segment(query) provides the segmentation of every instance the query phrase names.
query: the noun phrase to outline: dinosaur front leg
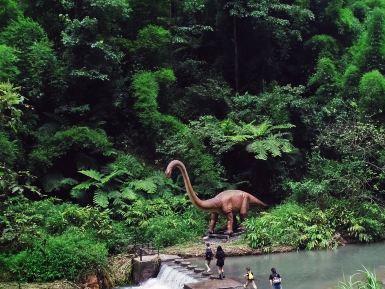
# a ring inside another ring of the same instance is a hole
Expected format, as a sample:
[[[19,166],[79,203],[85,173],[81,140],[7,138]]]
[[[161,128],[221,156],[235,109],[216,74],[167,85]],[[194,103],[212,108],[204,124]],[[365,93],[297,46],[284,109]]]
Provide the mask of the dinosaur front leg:
[[[215,228],[218,218],[218,213],[211,213],[210,218],[209,229],[209,233],[212,234],[214,233]]]
[[[226,214],[227,220],[227,231],[225,233],[229,235],[233,234],[233,212],[230,212]]]

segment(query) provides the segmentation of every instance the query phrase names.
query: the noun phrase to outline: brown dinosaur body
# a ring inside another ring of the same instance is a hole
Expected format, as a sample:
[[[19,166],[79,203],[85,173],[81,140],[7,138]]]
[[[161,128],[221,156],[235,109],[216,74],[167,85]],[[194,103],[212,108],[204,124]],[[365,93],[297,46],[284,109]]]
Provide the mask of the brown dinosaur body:
[[[194,191],[192,186],[186,169],[183,163],[177,160],[174,160],[169,163],[165,172],[166,176],[170,178],[174,168],[178,168],[182,174],[187,193],[192,203],[198,208],[211,213],[211,217],[209,227],[209,232],[213,233],[218,219],[218,215],[223,213],[227,218],[227,234],[233,234],[235,214],[239,214],[241,220],[242,222],[247,215],[250,205],[257,205],[266,207],[267,205],[249,193],[239,190],[227,190],[220,193],[213,198],[206,200],[201,200]]]

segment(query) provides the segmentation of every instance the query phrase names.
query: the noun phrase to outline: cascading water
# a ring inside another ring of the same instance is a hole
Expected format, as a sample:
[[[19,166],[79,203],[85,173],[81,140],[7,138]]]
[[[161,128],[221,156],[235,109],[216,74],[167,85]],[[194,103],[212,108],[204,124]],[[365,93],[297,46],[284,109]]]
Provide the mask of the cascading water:
[[[198,281],[198,280],[186,274],[192,271],[184,272],[184,268],[181,267],[177,268],[172,267],[166,264],[162,264],[160,271],[157,277],[149,279],[138,287],[120,287],[120,289],[182,289],[185,283],[194,283]]]

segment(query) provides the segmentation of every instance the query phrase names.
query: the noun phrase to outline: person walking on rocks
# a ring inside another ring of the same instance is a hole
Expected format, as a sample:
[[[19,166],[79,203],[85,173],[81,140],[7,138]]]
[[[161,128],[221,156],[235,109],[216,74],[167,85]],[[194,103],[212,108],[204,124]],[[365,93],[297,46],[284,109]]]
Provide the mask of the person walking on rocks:
[[[210,272],[211,271],[210,264],[213,258],[213,254],[212,250],[210,246],[210,243],[206,243],[205,260],[205,264],[207,268],[207,272]]]
[[[246,274],[243,276],[246,278],[246,282],[243,287],[246,288],[251,284],[252,286],[252,288],[257,289],[257,287],[254,280],[254,274],[252,273],[250,268],[248,266],[246,269]]]
[[[219,247],[218,245],[215,257],[217,260],[216,264],[218,268],[219,278],[220,279],[221,279],[225,278],[224,271],[223,266],[224,268],[225,253],[220,245]]]
[[[282,280],[280,274],[278,274],[276,269],[275,268],[271,268],[271,273],[269,277],[270,285],[271,285],[273,289],[282,289],[281,282]]]

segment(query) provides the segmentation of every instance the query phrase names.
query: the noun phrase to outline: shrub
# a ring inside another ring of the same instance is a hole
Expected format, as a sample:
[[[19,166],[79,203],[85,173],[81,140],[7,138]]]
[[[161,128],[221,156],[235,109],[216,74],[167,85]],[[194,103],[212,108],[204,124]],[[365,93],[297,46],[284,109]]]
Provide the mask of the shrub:
[[[124,216],[126,225],[129,229],[128,234],[132,234],[132,239],[138,242],[155,242],[157,246],[163,247],[176,244],[193,239],[204,232],[205,226],[205,214],[192,207],[189,201],[185,197],[175,196],[168,194],[164,194],[162,198],[157,198],[145,200],[140,198],[134,202]]]
[[[20,15],[21,10],[19,6],[19,2],[14,0],[0,0],[0,7],[2,7],[0,10],[0,27],[3,27],[8,24],[8,22]]]
[[[315,89],[315,96],[318,102],[323,104],[332,99],[338,95],[339,85],[339,75],[335,63],[329,57],[324,57],[319,59],[317,64],[315,73],[309,78],[308,85]]]
[[[194,209],[186,211],[183,215],[174,213],[163,217],[154,217],[148,220],[148,225],[145,231],[145,236],[147,240],[153,240],[157,247],[163,247],[170,246],[193,240],[204,233],[204,219],[201,212]]]
[[[245,226],[247,230],[245,238],[251,247],[256,248],[262,248],[268,250],[274,246],[287,245],[302,249],[314,249],[334,247],[337,243],[333,238],[334,232],[328,223],[327,215],[318,208],[308,207],[303,207],[295,203],[286,203],[275,208],[269,212],[264,212],[259,218],[250,218],[246,221]]]
[[[51,132],[40,131],[38,135],[39,141],[37,146],[32,151],[30,155],[30,161],[33,168],[40,171],[42,173],[52,166],[58,159],[72,152],[87,152],[90,154],[97,154],[107,156],[112,153],[112,145],[106,134],[103,130],[95,130],[88,127],[75,126],[65,130],[58,130],[52,137]]]
[[[0,42],[18,49],[21,51],[27,51],[35,42],[44,41],[48,40],[47,36],[43,29],[38,23],[27,17],[19,17],[17,20],[11,21],[9,25],[0,33]]]
[[[333,57],[337,55],[338,55],[339,48],[336,39],[329,35],[323,34],[319,34],[311,37],[305,44],[312,51],[315,56],[320,57]]]
[[[78,230],[70,230],[59,236],[51,236],[41,242],[35,241],[32,248],[20,252],[7,258],[5,262],[8,269],[20,281],[50,281],[64,278],[74,280],[87,270],[94,270],[102,268],[106,265],[107,259],[107,250],[106,245],[97,241],[89,235]]]
[[[384,112],[385,108],[385,100],[384,96],[385,92],[385,77],[377,70],[375,70],[364,74],[361,79],[359,85],[360,98],[359,103],[363,110],[371,115],[376,115]]]
[[[373,202],[366,201],[362,202],[354,202],[346,200],[333,200],[326,212],[332,226],[336,228],[336,231],[340,232],[342,236],[362,242],[371,242],[381,240],[385,238],[385,214],[383,208],[379,205]]]
[[[28,201],[24,198],[11,198],[6,204],[0,224],[3,230],[0,240],[0,248],[4,248],[11,252],[16,252],[25,250],[34,245],[34,240],[45,238],[48,236],[57,236],[62,234],[67,230],[74,228],[87,234],[98,240],[108,243],[108,247],[116,252],[115,243],[121,243],[121,238],[128,239],[121,234],[114,231],[116,227],[115,223],[110,218],[108,210],[102,211],[95,208],[87,207],[82,207],[71,204],[55,204],[54,200],[33,201],[35,202]]]
[[[22,114],[21,107],[25,98],[19,94],[19,89],[12,84],[8,82],[4,83],[0,82],[0,125],[11,128],[15,130]]]
[[[18,60],[15,49],[1,44],[0,47],[0,81],[14,81],[18,75],[19,74],[19,70],[16,65]]]
[[[12,165],[16,159],[18,155],[18,148],[15,142],[10,140],[8,136],[4,133],[0,131],[0,163],[3,163],[8,165]]]

